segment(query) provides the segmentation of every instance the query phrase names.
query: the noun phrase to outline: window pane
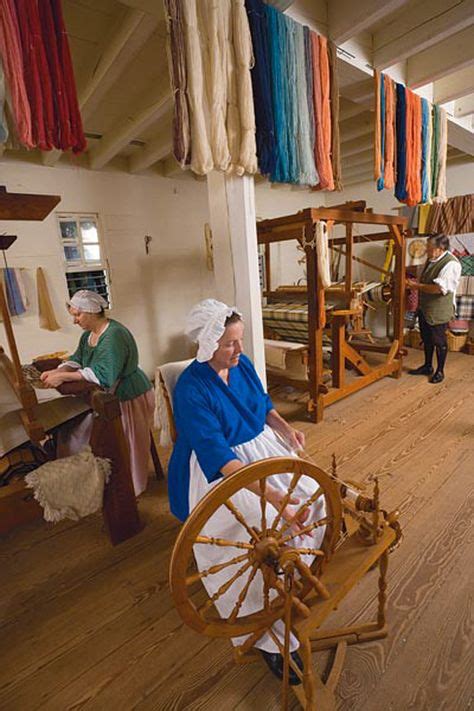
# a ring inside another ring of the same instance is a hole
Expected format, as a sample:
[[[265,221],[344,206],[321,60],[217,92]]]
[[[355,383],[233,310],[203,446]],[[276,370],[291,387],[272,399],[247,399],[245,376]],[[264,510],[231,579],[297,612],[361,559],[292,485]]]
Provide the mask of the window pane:
[[[93,221],[89,220],[81,220],[80,224],[83,242],[91,242],[96,243],[99,241],[97,229],[97,225]]]
[[[96,262],[100,261],[100,248],[98,244],[84,244],[83,247],[84,254],[84,258],[86,262],[90,262],[94,261]]]
[[[80,251],[76,245],[64,245],[64,251],[65,257],[67,261],[81,261],[81,256]]]
[[[80,289],[87,289],[96,291],[104,297],[110,305],[110,295],[108,289],[107,276],[105,270],[94,270],[96,271],[74,272],[67,272],[66,276],[69,295],[71,296]]]
[[[61,221],[60,224],[61,235],[63,240],[77,239],[78,237],[77,223],[74,221]]]

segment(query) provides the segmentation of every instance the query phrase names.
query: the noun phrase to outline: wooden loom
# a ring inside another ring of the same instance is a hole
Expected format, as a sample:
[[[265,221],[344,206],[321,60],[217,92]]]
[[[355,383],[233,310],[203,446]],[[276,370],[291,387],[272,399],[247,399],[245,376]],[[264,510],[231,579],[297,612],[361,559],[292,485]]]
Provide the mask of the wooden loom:
[[[270,273],[270,250],[273,243],[296,239],[305,248],[307,272],[308,332],[309,353],[308,357],[309,393],[308,411],[313,421],[318,422],[322,420],[325,407],[387,375],[401,377],[402,360],[404,353],[403,340],[405,284],[405,233],[407,222],[405,217],[375,214],[367,210],[359,211],[342,207],[333,208],[307,208],[293,215],[260,221],[257,225],[258,243],[265,245],[265,261],[267,278]],[[381,241],[393,239],[395,263],[392,287],[393,339],[390,344],[349,341],[345,334],[348,320],[357,315],[351,303],[353,295],[353,260],[359,260],[353,253],[353,243]],[[343,307],[332,311],[330,319],[330,332],[332,343],[332,378],[329,388],[323,381],[323,336],[325,324],[324,307],[324,291],[318,271],[318,262],[314,239],[315,225],[318,220],[331,221],[345,226],[345,237],[331,240],[330,245],[338,250],[343,246],[346,265],[343,293]],[[384,226],[388,230],[365,235],[354,235],[355,224]],[[374,366],[370,365],[360,352],[365,351],[386,354],[385,362]],[[346,382],[346,363],[358,373],[358,377]]]
[[[291,687],[303,707],[309,711],[336,711],[335,687],[342,669],[347,646],[385,637],[388,632],[386,620],[386,580],[389,552],[402,539],[397,512],[388,513],[380,509],[378,481],[375,480],[373,497],[367,497],[338,479],[334,458],[332,473],[328,474],[310,462],[295,458],[272,458],[250,464],[219,483],[201,500],[184,524],[174,548],[170,566],[170,586],[177,609],[183,620],[196,631],[211,637],[231,638],[248,635],[247,639],[234,649],[235,661],[242,665],[260,659],[254,647],[264,633],[269,633],[283,657],[282,709],[288,709],[290,666],[300,680],[302,685]],[[379,570],[377,615],[375,621],[338,629],[319,629],[355,585],[377,564]],[[324,496],[326,508],[323,518],[313,520],[302,529],[308,535],[324,525],[323,541],[318,548],[311,547],[312,537],[306,538],[305,548],[294,547],[296,534],[282,515],[302,474],[314,480],[314,494],[299,504],[299,511],[309,508],[319,497]],[[220,507],[225,507],[241,526],[238,540],[211,538],[201,533],[207,523]],[[277,512],[265,497],[267,479],[290,473],[290,484]],[[193,548],[198,545],[210,546],[225,553],[223,562],[196,572],[193,560]],[[231,498],[243,488],[261,492],[255,496],[260,516],[249,521]],[[335,648],[333,665],[325,683],[312,667],[312,651]],[[228,568],[228,578],[213,595],[203,602],[198,587],[202,580]],[[235,593],[235,605],[229,615],[219,616],[213,604],[237,582],[239,586]],[[244,616],[239,613],[252,584],[261,594],[261,608]],[[290,631],[299,641],[299,650],[304,664],[302,672],[290,657]],[[272,628],[277,619],[284,623],[284,643],[274,633]],[[302,559],[307,555],[315,556],[311,567]]]
[[[94,392],[91,396],[91,403],[95,416],[91,440],[91,449],[95,455],[110,459],[112,466],[111,477],[105,489],[103,510],[104,520],[112,543],[116,544],[136,534],[141,528],[130,471],[128,445],[121,422],[119,402],[115,396],[102,392]],[[48,433],[48,402],[39,406],[35,390],[25,379],[22,369],[3,286],[0,282],[0,313],[4,323],[11,359],[0,346],[0,368],[21,406],[19,415],[28,439],[26,444],[7,452],[0,460],[0,472],[6,472],[11,467],[25,466],[34,468],[48,459],[41,445]],[[41,509],[21,479],[0,488],[0,533],[4,533],[14,526],[41,516]],[[11,220],[43,220],[60,201],[60,197],[52,195],[10,194],[0,185],[0,219]],[[15,240],[16,236],[2,235],[0,239],[0,249],[8,249]],[[71,411],[61,419],[63,423],[71,418]],[[60,417],[56,424],[61,425]]]

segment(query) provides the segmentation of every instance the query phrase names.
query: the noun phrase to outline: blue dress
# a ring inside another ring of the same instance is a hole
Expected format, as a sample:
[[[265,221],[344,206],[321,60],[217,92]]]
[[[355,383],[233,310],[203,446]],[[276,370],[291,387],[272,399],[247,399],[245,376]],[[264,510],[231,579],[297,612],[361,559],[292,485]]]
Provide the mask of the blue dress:
[[[171,512],[184,522],[189,512],[190,459],[193,450],[208,482],[212,482],[222,477],[221,470],[224,465],[237,457],[231,448],[254,439],[264,430],[267,413],[273,408],[272,401],[264,389],[252,363],[245,355],[240,355],[239,364],[229,370],[228,385],[223,381],[208,363],[192,362],[181,375],[174,390],[173,401],[174,416],[178,435],[171,458],[168,471],[168,487]]]

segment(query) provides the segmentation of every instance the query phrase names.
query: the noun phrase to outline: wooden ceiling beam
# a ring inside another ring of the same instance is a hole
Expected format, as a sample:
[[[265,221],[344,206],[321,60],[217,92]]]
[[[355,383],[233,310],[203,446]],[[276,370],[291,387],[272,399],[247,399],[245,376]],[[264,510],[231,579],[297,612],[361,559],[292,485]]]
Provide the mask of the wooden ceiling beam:
[[[433,91],[433,101],[436,103],[444,103],[452,101],[474,92],[474,72],[472,66],[442,78],[434,82]]]
[[[373,137],[364,135],[360,137],[347,142],[343,144],[342,155],[342,160],[348,157],[357,155],[365,152],[370,149],[373,145]]]
[[[342,162],[342,166],[347,168],[350,170],[356,166],[365,164],[371,160],[373,165],[373,150],[370,148],[365,151],[365,152],[358,155],[349,157],[347,159],[343,157]]]
[[[402,61],[407,58],[437,44],[454,34],[468,27],[473,23],[474,13],[474,0],[462,0],[458,2],[450,0],[411,0],[392,22],[388,21],[373,37],[373,65],[380,70]]]
[[[79,96],[79,103],[84,123],[90,115],[96,110],[97,106],[147,41],[156,29],[158,22],[156,18],[138,10],[129,8],[126,12],[124,20],[103,51],[91,79]]]
[[[150,126],[158,121],[171,111],[172,105],[172,97],[168,94],[152,104],[134,116],[127,117],[125,122],[104,135],[97,145],[92,148],[89,152],[89,164],[91,168],[97,170],[102,168],[128,144],[132,140],[138,136]]]
[[[153,16],[159,19],[165,19],[164,7],[164,3],[153,0],[120,0],[121,4],[125,5],[132,8],[136,9]]]
[[[437,80],[456,71],[469,67],[474,62],[474,26],[471,26],[455,34],[434,46],[407,58],[407,85],[411,88],[416,88]]]
[[[340,139],[342,144],[348,143],[354,139],[367,135],[373,132],[374,127],[374,123],[372,118],[368,118],[361,123],[348,127],[345,131],[341,131]],[[344,149],[342,147],[342,152]]]
[[[337,44],[342,44],[352,37],[366,30],[403,6],[407,0],[385,0],[383,3],[378,0],[358,0],[358,3],[353,0],[331,0],[328,3],[328,13],[329,37]]]
[[[347,120],[351,119],[367,110],[366,106],[362,104],[358,104],[348,101],[347,102],[348,105],[340,109],[339,117],[341,122]]]
[[[166,135],[160,135],[135,152],[129,159],[129,171],[135,174],[143,171],[158,162],[165,159],[172,154],[172,150],[171,131],[164,134]]]
[[[474,113],[474,92],[455,101],[454,110],[454,116],[460,118]],[[472,71],[474,72],[474,68]]]
[[[474,156],[474,132],[468,130],[453,121],[448,121],[448,144],[469,156]]]

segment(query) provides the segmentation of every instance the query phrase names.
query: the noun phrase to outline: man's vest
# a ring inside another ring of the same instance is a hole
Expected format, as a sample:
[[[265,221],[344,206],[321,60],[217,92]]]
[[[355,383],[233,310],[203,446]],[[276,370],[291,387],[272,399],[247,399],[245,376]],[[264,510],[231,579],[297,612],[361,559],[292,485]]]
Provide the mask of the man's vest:
[[[445,294],[440,293],[432,294],[419,291],[419,306],[428,324],[433,325],[437,325],[447,323],[454,318],[455,311],[452,291]],[[456,261],[456,258],[447,251],[438,261],[427,261],[420,278],[420,282],[424,284],[433,284],[435,280],[446,265],[451,261]]]

